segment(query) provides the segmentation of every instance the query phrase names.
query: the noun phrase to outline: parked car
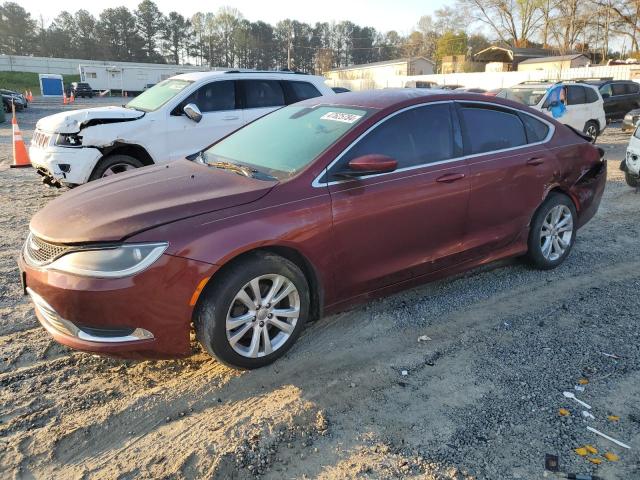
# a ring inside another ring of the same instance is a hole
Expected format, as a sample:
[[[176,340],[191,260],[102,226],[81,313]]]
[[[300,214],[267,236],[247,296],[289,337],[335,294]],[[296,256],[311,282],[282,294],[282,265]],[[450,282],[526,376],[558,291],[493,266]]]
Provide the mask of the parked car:
[[[486,94],[487,90],[481,88],[477,88],[471,87],[473,88],[462,87],[460,87],[455,89],[456,92],[464,92],[471,93]]]
[[[603,79],[601,80],[585,80],[585,82],[598,88],[604,101],[604,108],[607,120],[621,119],[631,110],[636,109],[640,109],[640,84],[630,80],[623,80]]]
[[[483,93],[488,96],[497,96],[502,90],[502,88],[496,88],[498,89],[494,89],[488,90],[487,92]]]
[[[80,82],[72,82],[70,87],[71,93],[73,93],[75,98],[81,97],[83,98],[87,97],[89,98],[93,98],[93,91],[91,87],[88,83]]]
[[[640,108],[629,111],[625,116],[623,120],[621,128],[623,132],[628,132],[633,133],[639,125],[640,121]]]
[[[342,87],[332,87],[332,89],[336,94],[341,93],[347,93],[351,91],[350,89]]]
[[[456,90],[462,88],[466,88],[462,85],[453,84],[451,85],[438,85],[440,86],[436,87],[445,90]]]
[[[218,71],[182,74],[168,79],[145,91],[122,107],[102,107],[64,112],[41,119],[37,124],[29,152],[32,163],[48,184],[54,186],[72,186],[140,167],[176,160],[198,151],[242,126],[280,107],[312,97],[335,94],[324,82],[323,77],[281,72],[257,72]]]
[[[640,127],[636,127],[634,134],[631,138],[627,149],[625,158],[621,163],[620,169],[625,172],[625,179],[627,184],[632,187],[636,188],[640,187]]]
[[[33,300],[39,320],[57,341],[77,349],[123,357],[169,357],[190,355],[190,326],[193,321],[197,337],[207,351],[225,363],[242,368],[257,368],[273,361],[289,350],[307,321],[404,288],[451,275],[501,258],[524,256],[539,269],[553,269],[565,261],[575,243],[577,230],[596,214],[606,182],[606,164],[602,152],[581,135],[537,111],[510,101],[463,93],[396,89],[342,94],[332,99],[316,98],[278,110],[220,140],[193,158],[113,177],[70,191],[48,203],[30,222],[30,233],[19,260],[25,288]]]
[[[441,88],[436,82],[428,81],[421,81],[412,80],[405,82],[405,88],[431,89],[437,89]]]
[[[28,102],[24,95],[18,92],[13,91],[5,89],[0,89],[0,96],[2,99],[2,103],[4,111],[8,113],[12,111],[12,102],[15,106],[15,110],[20,111],[28,107]]]
[[[607,126],[603,105],[603,100],[597,88],[584,83],[566,82],[555,83],[551,82],[525,82],[510,88],[504,88],[495,96],[517,101],[552,116],[559,111],[557,120],[587,134],[595,142],[598,136]],[[559,99],[555,98],[559,90]]]

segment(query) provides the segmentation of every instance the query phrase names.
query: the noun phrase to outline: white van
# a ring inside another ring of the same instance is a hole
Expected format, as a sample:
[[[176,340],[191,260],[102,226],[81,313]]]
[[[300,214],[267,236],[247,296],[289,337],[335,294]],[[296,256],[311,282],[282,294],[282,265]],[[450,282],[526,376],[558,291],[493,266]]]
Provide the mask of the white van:
[[[630,140],[626,153],[625,159],[621,163],[620,167],[625,173],[625,178],[628,185],[632,187],[639,188],[640,186],[640,126],[638,126]]]
[[[43,118],[37,124],[29,149],[31,162],[46,183],[53,186],[72,186],[147,165],[163,163],[183,158],[197,152],[244,125],[280,107],[314,97],[336,95],[325,83],[323,77],[287,72],[222,71],[189,73],[170,78],[145,91],[123,107],[102,107],[64,112]]]
[[[585,83],[577,82],[524,82],[510,88],[502,89],[496,96],[519,102],[552,116],[557,120],[589,136],[595,141],[597,137],[606,127],[606,120],[602,96],[596,87]]]

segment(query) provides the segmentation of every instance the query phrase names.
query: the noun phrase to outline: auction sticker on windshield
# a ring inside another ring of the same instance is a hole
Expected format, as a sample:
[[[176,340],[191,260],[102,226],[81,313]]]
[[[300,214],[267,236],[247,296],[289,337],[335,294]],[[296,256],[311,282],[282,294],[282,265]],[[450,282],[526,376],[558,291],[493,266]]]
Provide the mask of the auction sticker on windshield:
[[[329,120],[352,124],[356,122],[363,117],[360,115],[338,112],[329,112],[321,117],[321,120]]]

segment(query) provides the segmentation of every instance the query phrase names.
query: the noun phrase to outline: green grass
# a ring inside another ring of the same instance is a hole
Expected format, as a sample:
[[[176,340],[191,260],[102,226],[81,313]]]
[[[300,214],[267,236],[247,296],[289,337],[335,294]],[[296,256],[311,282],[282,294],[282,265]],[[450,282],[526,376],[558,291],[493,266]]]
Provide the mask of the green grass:
[[[7,89],[17,91],[22,93],[25,90],[31,90],[33,95],[40,95],[40,91],[39,78],[37,73],[25,72],[0,72],[0,89]],[[80,75],[63,75],[63,80],[65,84],[80,81]]]

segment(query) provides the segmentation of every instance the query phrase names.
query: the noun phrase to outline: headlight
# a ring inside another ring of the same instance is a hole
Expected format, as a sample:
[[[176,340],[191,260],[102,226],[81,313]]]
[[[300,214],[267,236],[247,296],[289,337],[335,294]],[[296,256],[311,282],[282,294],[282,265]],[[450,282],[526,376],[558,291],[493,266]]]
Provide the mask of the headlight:
[[[55,145],[59,146],[70,147],[82,146],[82,137],[76,134],[58,134],[55,141]]]
[[[120,278],[136,274],[144,270],[156,261],[168,247],[168,243],[127,244],[111,248],[77,251],[66,254],[50,264],[47,268],[83,276],[102,278]]]

